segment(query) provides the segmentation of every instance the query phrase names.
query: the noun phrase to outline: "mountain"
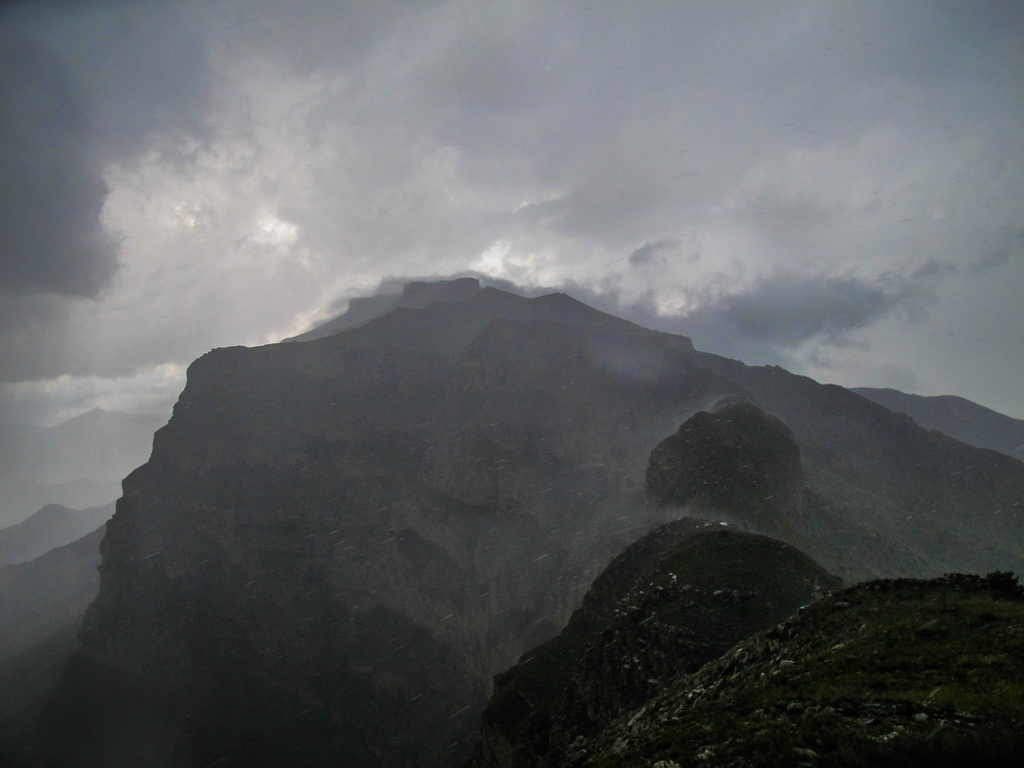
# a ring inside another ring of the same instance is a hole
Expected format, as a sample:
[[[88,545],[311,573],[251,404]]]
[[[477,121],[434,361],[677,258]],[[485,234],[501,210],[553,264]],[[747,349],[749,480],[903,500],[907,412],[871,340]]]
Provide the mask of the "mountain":
[[[98,568],[100,564],[99,544],[105,532],[102,525],[96,530],[72,543],[56,548],[33,560],[15,565],[0,566],[0,660],[5,661],[43,641],[70,625],[77,627],[86,608],[96,595],[99,587]]]
[[[120,496],[120,481],[132,470],[146,461],[151,451],[153,432],[167,422],[167,417],[115,412],[97,408],[51,428],[38,428],[14,424],[0,424],[0,526],[19,523],[45,505],[55,504],[75,509],[105,505]]]
[[[307,341],[322,338],[362,325],[387,313],[396,308],[421,309],[436,301],[448,303],[458,303],[468,298],[480,289],[479,281],[474,278],[461,278],[453,280],[431,282],[417,281],[406,283],[401,293],[386,293],[368,297],[352,298],[345,313],[298,336],[287,338],[284,342]]]
[[[726,398],[707,411],[698,412],[652,450],[646,474],[647,489],[652,499],[660,506],[696,505],[721,514],[744,518],[762,531],[793,535],[799,532],[799,519],[802,515],[804,482],[799,448],[790,429],[782,422],[741,398]]]
[[[525,654],[514,667],[495,678],[495,691],[483,714],[482,739],[470,764],[474,768],[538,768],[562,765],[572,744],[595,735],[644,702],[681,674],[692,673],[745,638],[775,625],[812,600],[840,586],[841,582],[794,548],[768,537],[731,531],[715,522],[683,520],[665,525],[639,540],[614,559],[596,580],[564,630],[557,637]]]
[[[887,576],[935,576],[954,571],[985,573],[996,569],[1021,571],[1024,564],[1021,465],[1015,459],[965,444],[938,432],[925,430],[905,414],[897,414],[843,387],[822,384],[775,366],[753,367],[709,353],[696,352],[695,364],[741,385],[750,399],[790,427],[800,448],[805,487],[801,536],[792,541],[848,581]]]
[[[935,396],[924,396],[908,394],[892,389],[854,388],[853,391],[896,412],[906,413],[922,426],[929,430],[934,429],[968,444],[1001,452],[1024,461],[1024,420],[1009,417],[963,398],[949,395]]]
[[[146,461],[151,450],[153,432],[167,422],[167,417],[144,414],[131,414],[95,408],[74,418],[43,431],[35,447],[22,451],[18,471],[24,476],[39,482],[49,484],[67,482],[81,478],[90,478],[98,482],[118,482],[132,470]]]
[[[30,647],[8,658],[0,658],[0,768],[17,768],[35,765],[41,749],[38,740],[38,723],[47,697],[57,684],[66,663],[78,647],[77,634],[81,617],[80,612],[75,619],[63,624]]]
[[[771,767],[798,766],[937,768],[967,765],[1002,767],[1016,766],[1024,749],[1024,637],[1024,592],[1009,573],[994,573],[986,577],[956,574],[932,580],[882,580],[855,585],[807,606],[788,621],[743,642],[694,673],[682,675],[598,733],[573,742],[562,764],[566,768],[683,768],[714,765]]]
[[[365,324],[311,341],[215,350],[195,361],[170,421],[155,434],[151,459],[128,476],[102,545],[101,587],[83,622],[81,642],[44,714],[42,736],[54,765],[203,765],[234,760],[246,765],[455,766],[468,759],[493,676],[564,627],[598,573],[625,547],[666,522],[690,517],[727,522],[739,531],[772,534],[847,580],[1024,567],[1024,521],[1015,505],[1024,497],[1024,464],[935,433],[854,393],[773,368],[755,368],[695,350],[688,339],[639,327],[558,294],[529,299],[484,287],[457,301],[433,301],[420,308],[398,307]],[[700,473],[715,492],[694,488],[672,470]]]
[[[47,505],[23,522],[0,530],[0,565],[21,563],[34,559],[52,549],[71,543],[104,524],[114,512],[114,502],[103,506],[80,510],[74,510],[58,505]]]
[[[93,508],[110,504],[121,494],[121,482],[96,482],[82,479],[59,484],[44,484],[18,477],[0,480],[0,524],[4,529],[25,521],[45,506],[54,505],[71,509]]]
[[[65,663],[78,647],[77,633],[87,606],[95,597],[99,587],[100,543],[105,530],[102,526],[74,542],[54,549],[28,562],[0,567],[0,767],[34,765],[40,750],[37,742],[39,718],[46,698],[58,682]]]

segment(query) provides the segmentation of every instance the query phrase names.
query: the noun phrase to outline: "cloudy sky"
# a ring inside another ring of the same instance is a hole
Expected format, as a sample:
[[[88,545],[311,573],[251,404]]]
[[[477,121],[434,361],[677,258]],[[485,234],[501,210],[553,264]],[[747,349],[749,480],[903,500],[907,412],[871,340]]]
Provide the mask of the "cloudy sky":
[[[94,407],[167,413],[183,383],[187,363],[212,347],[274,342],[342,312],[351,296],[367,295],[387,278],[471,274],[514,282],[525,290],[558,289],[651,326],[691,335],[697,347],[758,364],[775,363],[824,381],[962,396],[1024,419],[1024,4],[1017,2],[482,2],[110,1],[7,3],[0,15],[0,419],[50,424]]]

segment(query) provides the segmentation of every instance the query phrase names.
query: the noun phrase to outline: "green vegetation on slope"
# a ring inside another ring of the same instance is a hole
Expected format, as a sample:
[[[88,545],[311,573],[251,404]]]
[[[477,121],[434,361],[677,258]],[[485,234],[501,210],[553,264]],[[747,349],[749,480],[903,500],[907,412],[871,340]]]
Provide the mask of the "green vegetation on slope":
[[[694,671],[748,636],[774,625],[826,591],[840,587],[840,581],[790,545],[762,536],[720,529],[717,523],[683,520],[664,526],[631,546],[607,566],[562,634],[525,655],[517,666],[495,679],[495,692],[483,717],[484,739],[474,759],[477,766],[556,766],[573,739],[592,734],[650,697],[681,674]]]
[[[747,641],[693,675],[686,676],[591,741],[575,743],[565,765],[605,768],[713,766],[882,766],[1011,765],[1024,746],[1024,594],[1010,574],[996,573],[986,577],[952,575],[930,581],[910,580],[874,581],[848,588],[802,610],[794,619]]]

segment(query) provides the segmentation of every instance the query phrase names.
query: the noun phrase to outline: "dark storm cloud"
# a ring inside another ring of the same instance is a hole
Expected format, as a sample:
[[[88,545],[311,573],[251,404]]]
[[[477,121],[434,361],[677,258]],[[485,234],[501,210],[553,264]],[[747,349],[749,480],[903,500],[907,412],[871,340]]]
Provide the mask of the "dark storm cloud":
[[[74,330],[67,327],[69,301],[103,298],[119,267],[120,233],[104,228],[103,210],[110,191],[104,177],[108,163],[131,161],[147,149],[154,132],[203,139],[203,117],[210,78],[206,55],[189,4],[112,2],[63,3],[59,2],[14,3],[0,9],[0,380],[14,381],[82,370],[82,359],[67,355]]]
[[[790,272],[780,272],[757,280],[749,290],[724,295],[705,304],[686,316],[685,324],[689,327],[733,334],[783,347],[792,347],[818,335],[831,344],[842,344],[850,330],[868,325],[887,313],[899,309],[913,314],[919,312],[931,295],[927,285],[929,274],[919,274],[912,278],[891,278],[870,282],[851,276],[807,276]]]
[[[897,312],[921,321],[935,299],[935,291],[941,279],[956,272],[949,264],[930,262],[908,275],[888,275],[873,281],[854,276],[805,275],[787,271],[779,271],[756,280],[749,288],[712,295],[692,296],[691,300],[699,305],[692,311],[668,315],[660,313],[651,299],[624,300],[615,288],[607,286],[599,292],[589,286],[571,282],[561,288],[585,303],[643,326],[691,337],[698,349],[741,359],[754,364],[793,364],[792,353],[807,340],[816,339],[834,348],[847,347],[850,333],[879,322],[886,315]]]
[[[0,289],[15,294],[50,293],[93,298],[112,276],[116,265],[116,245],[102,229],[99,215],[108,191],[92,152],[94,136],[82,97],[69,76],[65,64],[40,44],[10,32],[0,34],[0,255]]]

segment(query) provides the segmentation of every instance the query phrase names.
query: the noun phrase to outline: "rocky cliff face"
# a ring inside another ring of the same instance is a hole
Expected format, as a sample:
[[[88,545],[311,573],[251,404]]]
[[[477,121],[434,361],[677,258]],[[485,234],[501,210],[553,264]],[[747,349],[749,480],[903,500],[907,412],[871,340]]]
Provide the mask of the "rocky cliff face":
[[[669,514],[646,506],[642,490],[647,453],[701,403],[736,390],[733,384],[695,368],[686,340],[645,331],[556,295],[530,301],[485,288],[462,304],[433,304],[422,310],[401,309],[353,331],[307,343],[215,351],[194,363],[170,424],[156,434],[151,462],[129,476],[103,545],[102,587],[82,630],[83,646],[48,717],[66,760],[108,765],[131,760],[200,765],[228,757],[252,765],[317,765],[344,756],[348,764],[401,766],[454,765],[465,759],[491,676],[562,625],[606,559]]]
[[[467,757],[492,676],[564,625],[594,577],[617,552],[659,524],[698,509],[652,504],[645,487],[649,452],[690,417],[725,397],[741,396],[789,424],[801,452],[805,485],[799,531],[807,552],[850,573],[912,573],[967,562],[991,569],[1022,562],[1020,524],[1009,507],[1024,488],[1024,470],[992,463],[991,454],[954,443],[930,447],[926,431],[855,395],[780,372],[777,376],[694,352],[687,339],[643,329],[556,294],[529,300],[486,287],[458,302],[399,308],[356,328],[308,342],[215,350],[194,362],[170,423],[156,434],[151,460],[128,477],[102,546],[101,587],[82,627],[81,645],[46,713],[44,729],[55,765],[326,765],[418,767],[458,765]],[[905,478],[926,482],[958,460],[972,464],[959,480],[901,496],[895,489]],[[758,530],[759,517],[741,505],[732,522]],[[930,520],[946,523],[929,540],[910,541]],[[937,513],[917,509],[955,486]],[[925,524],[903,522],[920,513]],[[791,502],[800,493],[787,481]]]

